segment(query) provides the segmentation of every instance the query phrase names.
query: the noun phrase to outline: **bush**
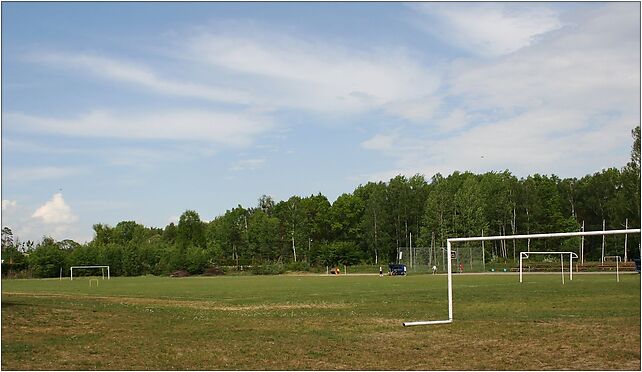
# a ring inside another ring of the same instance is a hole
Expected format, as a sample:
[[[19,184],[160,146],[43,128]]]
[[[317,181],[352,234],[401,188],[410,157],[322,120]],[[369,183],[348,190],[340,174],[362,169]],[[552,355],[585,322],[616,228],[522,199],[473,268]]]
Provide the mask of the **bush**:
[[[253,266],[251,272],[256,275],[276,275],[284,273],[285,271],[283,264],[277,263],[268,264]]]
[[[310,267],[309,263],[304,261],[299,261],[301,262],[291,262],[286,265],[286,271],[309,271]]]
[[[187,249],[186,260],[186,266],[187,270],[192,274],[198,274],[202,273],[208,264],[208,260],[205,251],[201,248],[195,246],[191,246]]]

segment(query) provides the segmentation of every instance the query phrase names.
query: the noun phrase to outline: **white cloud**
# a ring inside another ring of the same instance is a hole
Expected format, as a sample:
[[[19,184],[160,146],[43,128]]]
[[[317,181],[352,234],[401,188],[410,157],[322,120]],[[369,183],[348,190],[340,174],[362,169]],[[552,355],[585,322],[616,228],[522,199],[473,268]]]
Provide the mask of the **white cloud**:
[[[32,214],[32,218],[41,220],[43,222],[48,225],[68,225],[77,221],[77,216],[73,214],[70,207],[65,202],[61,193],[57,193],[53,195],[52,199],[41,206]]]
[[[378,134],[373,137],[361,143],[362,148],[370,150],[387,151],[393,150],[395,142],[398,140],[398,135],[386,135]]]
[[[470,123],[471,119],[471,115],[464,110],[460,108],[456,108],[445,117],[437,122],[437,126],[441,131],[445,132],[449,132],[459,130],[466,127]]]
[[[216,87],[188,82],[168,79],[160,77],[148,67],[107,57],[78,53],[46,52],[37,52],[27,55],[27,59],[35,62],[48,64],[53,66],[71,69],[75,72],[82,71],[87,72],[106,80],[115,80],[139,86],[158,94],[181,96],[196,98],[217,102],[248,103],[250,99],[247,93],[231,88]]]
[[[254,170],[261,168],[265,163],[267,159],[261,158],[256,158],[254,159],[243,159],[238,161],[232,165],[231,169],[235,171]]]
[[[451,74],[454,78],[449,82],[452,93],[464,97],[469,107],[474,109],[495,108],[511,111],[517,109],[523,110],[535,107],[545,107],[572,108],[580,110],[615,110],[639,114],[639,50],[640,46],[639,31],[639,14],[635,13],[628,4],[610,5],[575,20],[578,24],[573,27],[567,27],[556,33],[556,37],[548,39],[537,45],[523,50],[508,57],[485,63],[474,61],[459,64]]]
[[[535,43],[538,36],[560,28],[562,24],[556,12],[549,8],[540,4],[494,3],[424,3],[411,5],[427,18],[415,22],[422,28],[450,43],[453,43],[475,54],[487,56],[497,56],[511,53]]]
[[[385,105],[384,106],[384,110],[389,113],[409,120],[415,122],[424,122],[434,117],[435,113],[443,103],[440,97],[436,95],[423,97],[402,101],[393,101]]]
[[[370,146],[396,160],[396,172],[433,174],[437,172],[448,174],[455,170],[469,170],[477,172],[508,169],[521,176],[537,172],[565,176],[582,176],[608,166],[622,166],[627,163],[631,143],[630,130],[639,123],[640,103],[640,59],[639,4],[608,4],[583,12],[576,12],[566,17],[574,26],[564,27],[535,44],[525,46],[509,55],[482,61],[471,59],[458,61],[449,73],[450,79],[444,82],[445,92],[451,102],[450,112],[446,117],[432,121],[441,134],[432,130],[419,134],[399,131],[396,147]]]
[[[249,81],[256,97],[260,97],[256,103],[274,107],[298,108],[317,111],[332,112],[336,111],[353,112],[388,106],[391,113],[397,113],[395,103],[408,105],[413,101],[432,94],[438,87],[438,79],[401,49],[358,50],[339,45],[306,40],[269,32],[260,33],[261,36],[244,36],[241,31],[237,36],[218,34],[202,34],[193,38],[188,44],[187,55],[191,55],[194,61],[203,61],[217,68],[222,68],[243,76],[242,82]],[[428,116],[427,109],[414,107],[408,116]]]
[[[2,202],[2,211],[5,211],[16,207],[17,205],[17,201],[13,200],[7,200],[3,199]]]
[[[43,133],[52,133],[69,136],[132,139],[196,141],[232,146],[248,146],[256,136],[272,128],[271,121],[258,115],[241,113],[237,114],[198,110],[187,110],[161,111],[142,113],[120,113],[96,110],[74,118],[63,119],[42,117],[17,113],[6,113],[4,120],[7,126],[36,131]]]
[[[66,167],[50,166],[40,167],[18,168],[13,168],[9,166],[5,166],[6,176],[6,180],[16,182],[28,182],[49,179],[53,179],[66,177],[83,173],[86,171],[82,168],[74,167]]]

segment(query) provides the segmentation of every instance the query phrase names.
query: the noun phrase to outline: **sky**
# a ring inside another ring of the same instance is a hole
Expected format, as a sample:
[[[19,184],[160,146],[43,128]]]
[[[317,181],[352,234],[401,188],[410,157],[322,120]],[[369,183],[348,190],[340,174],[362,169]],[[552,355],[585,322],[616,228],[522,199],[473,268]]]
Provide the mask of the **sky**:
[[[561,3],[197,3],[75,3],[2,2],[2,226],[9,226],[18,239],[40,241],[43,236],[84,242],[93,239],[93,224],[133,220],[146,226],[163,227],[177,220],[185,210],[195,210],[205,222],[236,206],[253,207],[264,193],[277,200],[322,193],[331,201],[370,181],[386,181],[399,174],[447,175],[457,170],[479,173],[508,170],[520,178],[536,173],[578,178],[611,167],[621,168],[630,158],[632,129],[640,123],[640,3],[569,2]]]

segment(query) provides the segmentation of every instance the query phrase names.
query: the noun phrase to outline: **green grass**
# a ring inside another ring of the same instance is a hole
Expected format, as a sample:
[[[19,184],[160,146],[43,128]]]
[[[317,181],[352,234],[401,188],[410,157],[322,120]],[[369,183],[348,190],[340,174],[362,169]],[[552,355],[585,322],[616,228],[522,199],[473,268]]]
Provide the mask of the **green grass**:
[[[113,278],[90,289],[87,277],[74,280],[2,280],[2,370],[60,369],[179,370],[333,370],[338,369],[365,370],[467,370],[471,369],[510,370],[573,369],[591,370],[640,370],[640,275],[626,274],[616,283],[614,275],[578,275],[562,286],[559,275],[525,275],[525,283],[519,284],[517,275],[462,275],[454,277],[454,322],[449,325],[402,327],[402,321],[447,319],[446,276],[419,275],[404,277],[354,276],[247,276],[178,278],[155,277]]]

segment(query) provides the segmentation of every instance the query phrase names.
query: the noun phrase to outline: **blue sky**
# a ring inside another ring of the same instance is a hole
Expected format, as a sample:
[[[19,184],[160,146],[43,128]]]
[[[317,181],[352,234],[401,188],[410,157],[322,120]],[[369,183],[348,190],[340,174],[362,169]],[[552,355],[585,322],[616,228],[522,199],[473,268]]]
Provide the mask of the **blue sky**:
[[[322,192],[332,201],[366,181],[386,181],[398,174],[451,174],[454,170],[480,172],[508,169],[520,177],[536,173],[576,178],[608,167],[626,165],[632,142],[629,131],[640,123],[640,3],[15,3],[2,5],[2,226],[9,226],[21,240],[39,240],[44,235],[83,242],[93,237],[92,224],[134,220],[148,226],[165,227],[187,209],[195,210],[207,221],[238,205],[255,206],[263,193],[279,200]]]

